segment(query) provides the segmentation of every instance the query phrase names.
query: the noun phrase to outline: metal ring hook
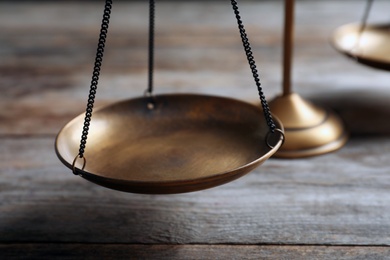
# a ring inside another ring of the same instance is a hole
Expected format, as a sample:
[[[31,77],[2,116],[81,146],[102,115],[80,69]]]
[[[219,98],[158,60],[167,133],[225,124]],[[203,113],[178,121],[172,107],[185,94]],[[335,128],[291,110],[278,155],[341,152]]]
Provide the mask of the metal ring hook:
[[[83,171],[86,165],[86,158],[84,156],[80,157],[78,154],[74,159],[72,164],[72,168],[73,174],[77,175],[81,175],[80,174],[76,172],[76,167],[75,165],[78,158],[81,158],[83,159],[83,165],[81,169]]]
[[[277,128],[274,130],[280,134],[280,136],[279,141],[280,139],[282,140],[282,144],[280,145],[283,145],[285,141],[285,135],[283,131],[281,129]],[[275,147],[273,146],[269,143],[269,138],[271,135],[275,133],[276,132],[268,132],[266,136],[266,143],[269,148],[272,149]]]
[[[151,91],[147,90],[144,92],[144,96],[149,99],[147,103],[147,107],[149,110],[153,110],[155,107],[155,97]]]

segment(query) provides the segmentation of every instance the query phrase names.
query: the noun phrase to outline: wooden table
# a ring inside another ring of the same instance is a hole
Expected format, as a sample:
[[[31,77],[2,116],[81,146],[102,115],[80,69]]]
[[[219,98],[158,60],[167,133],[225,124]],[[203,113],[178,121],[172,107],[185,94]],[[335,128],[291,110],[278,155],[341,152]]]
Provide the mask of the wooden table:
[[[74,175],[60,163],[54,152],[54,138],[61,127],[85,108],[102,11],[102,1],[0,2],[0,259],[9,259],[21,257],[40,259],[59,257],[79,259],[97,258],[170,259],[390,259],[390,73],[362,66],[338,54],[328,43],[332,30],[343,24],[359,20],[364,9],[364,1],[297,1],[296,38],[294,69],[294,90],[317,104],[330,107],[342,116],[351,134],[349,142],[338,152],[316,157],[292,160],[271,159],[258,169],[237,181],[208,190],[180,195],[151,196],[122,193],[96,186]],[[230,4],[226,1],[164,2],[157,4],[156,53],[156,93],[182,92],[203,93],[233,97],[258,104],[257,96],[241,44]],[[147,2],[115,2],[97,99],[97,106],[141,95],[146,88],[147,70]],[[266,95],[270,99],[281,92],[281,51],[283,12],[283,1],[242,1],[240,7],[254,51]],[[374,5],[370,21],[388,21],[389,1],[377,1]]]

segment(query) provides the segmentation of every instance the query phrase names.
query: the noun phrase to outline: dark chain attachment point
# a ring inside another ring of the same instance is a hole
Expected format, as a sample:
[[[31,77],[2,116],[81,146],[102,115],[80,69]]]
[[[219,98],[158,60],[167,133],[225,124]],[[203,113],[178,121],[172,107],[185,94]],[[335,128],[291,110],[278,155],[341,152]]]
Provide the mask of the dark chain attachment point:
[[[269,148],[272,149],[276,146],[274,144],[273,146],[270,142],[271,137],[277,133],[280,135],[278,141],[276,142],[277,144],[280,140],[282,141],[281,146],[284,144],[285,140],[285,136],[284,132],[280,129],[275,127],[274,132],[268,132],[266,136],[266,143]]]
[[[273,120],[269,107],[262,89],[258,72],[253,55],[252,49],[241,18],[238,8],[237,1],[231,0],[231,2],[233,9],[237,22],[240,34],[244,48],[250,68],[258,90],[259,96],[263,110],[264,115],[268,126],[271,132],[274,133],[276,128],[276,126]]]
[[[83,171],[86,165],[86,158],[84,157],[80,157],[78,154],[74,159],[72,165],[72,170],[75,175],[79,175],[81,174],[77,173],[76,168],[76,163],[78,159],[83,159],[83,164],[81,170]]]
[[[147,99],[147,107],[149,110],[153,110],[155,108],[156,104],[156,99],[154,95],[152,95],[154,94],[148,91],[150,90],[146,90],[144,93],[144,95]]]

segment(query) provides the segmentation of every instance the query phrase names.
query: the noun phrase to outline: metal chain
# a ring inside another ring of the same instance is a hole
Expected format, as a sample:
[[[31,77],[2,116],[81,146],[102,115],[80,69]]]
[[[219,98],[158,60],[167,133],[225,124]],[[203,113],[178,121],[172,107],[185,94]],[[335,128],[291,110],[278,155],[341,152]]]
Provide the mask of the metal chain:
[[[148,89],[146,90],[146,94],[148,95],[152,95],[153,89],[153,80],[154,60],[154,37],[155,31],[154,33],[155,21],[155,0],[150,0],[149,3],[149,49],[148,56],[149,54],[148,67]]]
[[[113,0],[106,0],[99,38],[97,50],[92,77],[83,127],[78,157],[83,159],[85,150],[94,104],[95,97],[102,63],[106,39],[108,31],[109,22]],[[272,118],[269,107],[262,90],[257,69],[249,41],[243,24],[241,19],[236,1],[231,0],[234,12],[237,20],[238,26],[247,58],[256,84],[266,120],[271,132],[274,132],[276,127]],[[153,56],[154,44],[154,32],[155,2],[154,0],[150,0],[150,17],[149,40],[149,78],[148,93],[152,94],[153,88],[153,62],[154,54]]]
[[[249,40],[244,27],[238,8],[237,1],[231,0],[231,2],[237,22],[240,34],[244,48],[250,68],[258,90],[259,96],[263,110],[264,115],[271,132],[274,133],[276,126],[274,122],[267,102],[262,89],[257,68],[255,62],[253,55],[252,49],[250,45]]]
[[[81,138],[79,150],[79,155],[78,153],[79,158],[83,158],[85,150],[89,128],[93,110],[95,97],[98,84],[99,77],[102,64],[105,45],[108,29],[112,5],[113,0],[106,0],[99,38],[96,56],[93,70],[93,74],[90,87],[87,106],[85,114],[84,124]]]
[[[361,29],[362,31],[364,30],[367,23],[368,17],[371,10],[372,5],[374,1],[375,0],[367,0],[366,6],[363,14],[361,23],[362,25]]]
[[[357,45],[360,41],[360,38],[362,34],[366,27],[369,15],[370,12],[373,4],[374,0],[367,0],[366,4],[361,21],[361,26],[359,30]]]

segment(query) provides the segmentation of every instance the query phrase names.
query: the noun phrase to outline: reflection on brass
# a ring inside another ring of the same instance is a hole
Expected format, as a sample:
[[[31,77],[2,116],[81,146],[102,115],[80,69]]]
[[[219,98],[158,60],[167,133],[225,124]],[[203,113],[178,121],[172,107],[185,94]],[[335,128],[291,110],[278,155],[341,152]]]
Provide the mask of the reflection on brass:
[[[163,95],[155,97],[155,108],[148,109],[149,98],[145,97],[124,101],[96,110],[93,115],[85,153],[86,163],[83,171],[83,160],[75,160],[75,171],[86,179],[106,187],[128,192],[156,194],[189,192],[209,188],[229,182],[242,176],[261,164],[279,149],[282,143],[281,135],[272,135],[272,150],[265,142],[269,130],[264,118],[261,108],[244,102],[226,98],[189,94],[187,95]],[[57,136],[56,151],[59,158],[70,169],[77,154],[84,115],[80,115],[64,127]],[[275,120],[277,127],[283,129],[279,121]]]
[[[331,152],[340,148],[344,145],[347,140],[347,136],[342,121],[334,114],[330,111],[327,111],[301,98],[298,94],[294,93],[278,97],[270,102],[271,110],[283,123],[285,134],[285,140],[284,144],[275,155],[276,157],[289,158],[294,158],[312,156]]]
[[[350,24],[339,27],[334,33],[332,39],[332,45],[341,53],[353,58],[358,62],[373,67],[390,71],[390,24],[378,25],[367,25],[362,28],[360,24]]]

